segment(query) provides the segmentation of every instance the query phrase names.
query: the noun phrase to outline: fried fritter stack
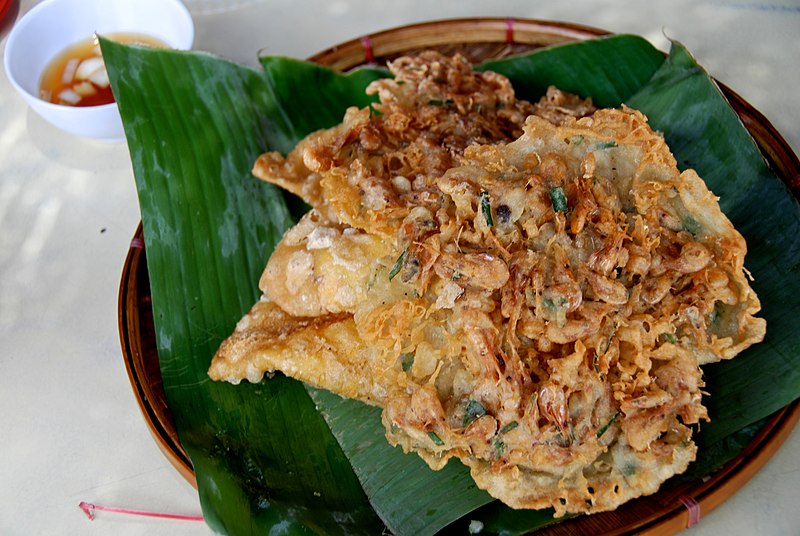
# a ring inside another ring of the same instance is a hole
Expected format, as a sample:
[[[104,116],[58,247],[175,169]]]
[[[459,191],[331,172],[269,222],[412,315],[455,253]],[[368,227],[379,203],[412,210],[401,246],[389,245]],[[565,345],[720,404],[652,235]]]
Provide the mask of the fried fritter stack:
[[[435,470],[455,456],[468,466],[477,484],[514,508],[554,508],[558,514],[609,510],[638,495],[653,493],[669,476],[684,471],[697,452],[689,425],[708,418],[701,400],[703,381],[699,365],[731,357],[764,337],[765,321],[754,316],[761,307],[744,273],[745,241],[719,209],[717,201],[694,171],[681,172],[662,137],[650,129],[643,114],[629,108],[596,110],[589,102],[553,89],[536,105],[516,99],[509,81],[496,73],[475,73],[464,59],[427,52],[390,63],[394,78],[373,82],[367,90],[381,98],[371,109],[349,109],[341,125],[309,135],[286,158],[273,152],[260,156],[253,173],[301,196],[314,208],[284,236],[269,261],[259,285],[264,294],[216,354],[209,373],[214,380],[260,381],[265,372],[279,371],[313,385],[381,406],[389,442],[418,453]]]

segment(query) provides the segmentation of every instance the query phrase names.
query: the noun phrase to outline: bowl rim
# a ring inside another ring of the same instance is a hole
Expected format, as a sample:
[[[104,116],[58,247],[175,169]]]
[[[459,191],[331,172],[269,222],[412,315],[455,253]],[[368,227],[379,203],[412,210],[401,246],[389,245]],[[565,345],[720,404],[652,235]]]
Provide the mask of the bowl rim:
[[[34,23],[41,13],[57,4],[72,2],[76,0],[44,0],[23,14],[11,29],[7,37],[3,53],[3,63],[7,79],[15,89],[32,107],[34,106],[41,110],[48,110],[60,114],[72,114],[85,113],[89,110],[95,110],[99,113],[106,110],[112,111],[117,108],[116,102],[98,105],[81,107],[58,104],[42,99],[36,94],[32,93],[18,81],[14,68],[14,55],[17,51],[17,41],[30,25]],[[168,5],[181,15],[188,24],[188,32],[186,49],[190,49],[194,44],[195,30],[194,21],[190,12],[181,0],[159,0],[160,5]],[[136,0],[106,0],[104,1],[129,2],[136,3]],[[144,29],[141,33],[148,33]]]

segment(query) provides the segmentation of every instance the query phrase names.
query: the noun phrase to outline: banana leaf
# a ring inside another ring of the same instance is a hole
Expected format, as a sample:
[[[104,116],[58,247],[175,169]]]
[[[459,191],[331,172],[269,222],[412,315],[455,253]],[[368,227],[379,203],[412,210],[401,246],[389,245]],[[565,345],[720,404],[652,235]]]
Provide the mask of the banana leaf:
[[[762,303],[761,315],[768,322],[766,339],[731,361],[709,365],[704,370],[707,389],[712,395],[705,400],[712,422],[703,428],[699,441],[701,446],[708,446],[788,404],[800,394],[800,351],[796,320],[800,315],[800,220],[797,200],[768,167],[757,146],[733,110],[726,105],[718,87],[683,47],[676,44],[664,65],[649,82],[628,100],[628,104],[643,111],[654,128],[663,132],[681,167],[694,167],[719,199],[721,208],[746,239],[748,246],[746,266],[755,278],[752,284]],[[709,113],[707,103],[715,103],[714,113]]]
[[[331,533],[380,532],[381,526],[347,460],[301,384],[282,376],[257,384],[228,385],[209,381],[206,372],[210,357],[241,315],[259,296],[253,277],[263,269],[265,259],[292,221],[281,194],[272,186],[251,179],[249,168],[265,146],[277,145],[294,136],[292,124],[274,110],[276,102],[262,73],[204,54],[162,53],[122,47],[103,40],[104,53],[125,127],[136,177],[146,243],[159,357],[165,390],[183,443],[193,462],[205,519],[216,532],[235,534],[262,532],[264,527],[279,526],[296,533]]]
[[[387,72],[377,69],[359,69],[345,76],[288,58],[264,58],[258,71],[203,53],[145,49],[102,41],[103,53],[126,130],[142,212],[159,356],[165,389],[182,443],[192,458],[205,519],[216,532],[234,534],[264,533],[277,528],[289,533],[377,534],[385,527],[398,534],[432,534],[454,520],[481,520],[487,532],[516,534],[553,522],[550,512],[517,512],[504,507],[473,486],[462,466],[450,463],[443,474],[429,471],[417,458],[386,446],[376,409],[304,386],[279,374],[252,386],[211,383],[205,373],[215,349],[259,295],[256,283],[272,248],[301,206],[249,175],[253,160],[267,148],[288,151],[305,133],[339,122],[347,105],[367,106],[364,85]],[[753,150],[755,146],[709,78],[677,43],[667,60],[641,37],[618,36],[551,48],[494,64],[492,68],[508,74],[524,98],[535,99],[549,83],[592,97],[601,105],[636,104],[666,136],[681,163],[694,166],[723,200],[724,209],[741,228],[751,247],[748,263],[768,321],[768,341],[734,360],[706,368],[714,420],[699,432],[700,441],[713,446],[735,433],[738,441],[707,449],[714,459],[699,460],[711,469],[735,454],[754,432],[751,425],[798,396],[799,338],[788,325],[798,312],[800,292],[785,293],[787,274],[796,273],[800,215],[796,202]]]

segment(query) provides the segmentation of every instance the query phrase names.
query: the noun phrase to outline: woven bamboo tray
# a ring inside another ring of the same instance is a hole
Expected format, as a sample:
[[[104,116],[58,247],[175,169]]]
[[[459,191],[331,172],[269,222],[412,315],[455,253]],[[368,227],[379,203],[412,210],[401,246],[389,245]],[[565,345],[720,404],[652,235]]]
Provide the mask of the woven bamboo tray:
[[[603,30],[571,24],[532,20],[483,18],[448,20],[417,24],[384,31],[343,43],[314,55],[309,60],[344,71],[366,63],[383,63],[397,56],[427,49],[435,49],[447,54],[459,52],[474,62],[530,51],[544,46],[607,35]],[[685,502],[688,497],[697,502],[703,516],[733,494],[767,462],[789,435],[800,416],[800,401],[796,401],[773,415],[747,447],[733,460],[705,480],[677,483],[666,482],[656,494],[628,502],[615,511],[572,519],[544,529],[541,533],[549,535],[620,534],[632,533],[658,535],[673,534],[689,526],[696,511],[690,511]],[[124,264],[119,295],[119,326],[122,350],[131,384],[144,417],[157,444],[168,459],[183,476],[196,487],[191,461],[181,444],[164,394],[156,348],[149,283],[141,224],[136,232]],[[800,198],[800,162],[786,142],[764,116],[733,91],[721,84],[721,90],[754,138],[771,167],[786,183],[795,197]]]

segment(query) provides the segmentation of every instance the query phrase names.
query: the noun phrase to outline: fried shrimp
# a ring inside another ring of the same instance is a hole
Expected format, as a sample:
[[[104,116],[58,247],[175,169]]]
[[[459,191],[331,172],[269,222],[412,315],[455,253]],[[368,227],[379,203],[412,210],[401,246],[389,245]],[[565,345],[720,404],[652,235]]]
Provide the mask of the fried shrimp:
[[[217,351],[208,374],[217,381],[259,381],[266,372],[279,371],[315,386],[380,406],[388,441],[422,457],[435,470],[455,456],[468,467],[477,485],[514,508],[554,508],[557,514],[608,511],[630,499],[655,492],[666,479],[685,470],[697,454],[690,425],[709,419],[702,401],[702,364],[730,358],[765,337],[766,323],[756,316],[761,306],[743,270],[746,245],[700,177],[692,170],[680,172],[665,142],[640,112],[629,108],[596,110],[590,102],[552,89],[535,105],[516,99],[509,81],[496,73],[474,73],[464,59],[428,52],[391,63],[394,78],[372,82],[367,92],[379,95],[378,114],[350,108],[341,125],[308,136],[286,157],[270,152],[259,158],[253,173],[303,197],[314,209],[278,244],[260,282],[264,295]]]

